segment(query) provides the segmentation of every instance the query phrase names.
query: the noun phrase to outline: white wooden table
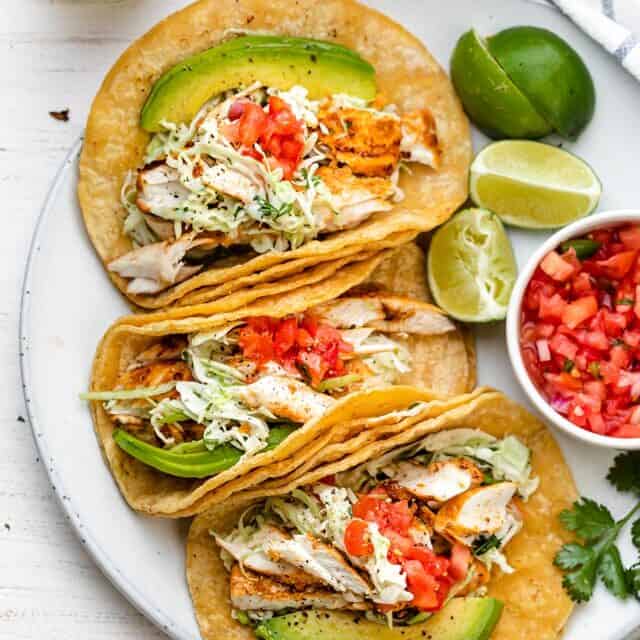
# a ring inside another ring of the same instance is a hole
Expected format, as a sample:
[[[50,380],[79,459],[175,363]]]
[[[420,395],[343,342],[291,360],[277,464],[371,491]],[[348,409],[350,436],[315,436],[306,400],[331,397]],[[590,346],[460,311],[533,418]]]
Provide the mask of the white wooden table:
[[[24,412],[18,366],[18,336],[19,299],[23,270],[35,221],[50,182],[66,152],[82,131],[91,101],[106,70],[130,41],[171,10],[187,2],[155,0],[0,0],[0,199],[4,224],[0,236],[0,425],[2,443],[0,447],[0,638],[4,640],[157,639],[163,637],[106,581],[71,532],[51,490],[43,467],[39,463],[28,424],[23,421]],[[48,116],[48,111],[70,108],[70,122],[57,121]],[[55,363],[50,363],[51,375],[55,375]]]

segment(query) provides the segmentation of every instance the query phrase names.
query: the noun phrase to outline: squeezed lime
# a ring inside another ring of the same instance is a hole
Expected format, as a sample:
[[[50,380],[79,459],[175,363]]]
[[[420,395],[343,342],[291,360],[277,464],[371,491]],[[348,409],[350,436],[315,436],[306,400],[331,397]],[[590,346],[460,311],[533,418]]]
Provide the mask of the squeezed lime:
[[[499,218],[486,209],[469,208],[459,212],[437,230],[431,240],[427,260],[428,279],[431,291],[438,305],[454,318],[468,322],[483,322],[501,319],[505,317],[510,296],[517,274],[517,269],[509,239]]]

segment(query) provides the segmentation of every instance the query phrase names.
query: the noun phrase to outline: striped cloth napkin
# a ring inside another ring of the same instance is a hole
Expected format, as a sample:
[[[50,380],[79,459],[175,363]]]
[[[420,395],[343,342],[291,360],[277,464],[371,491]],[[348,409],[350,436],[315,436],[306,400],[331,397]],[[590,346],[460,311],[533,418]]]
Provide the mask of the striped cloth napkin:
[[[565,14],[580,28],[619,60],[624,67],[640,81],[640,0],[546,0],[549,4],[553,5]]]

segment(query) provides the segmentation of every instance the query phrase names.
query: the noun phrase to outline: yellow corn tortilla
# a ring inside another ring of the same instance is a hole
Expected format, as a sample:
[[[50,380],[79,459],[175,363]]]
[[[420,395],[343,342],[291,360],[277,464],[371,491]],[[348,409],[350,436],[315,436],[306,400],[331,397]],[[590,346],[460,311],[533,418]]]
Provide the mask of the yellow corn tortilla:
[[[132,242],[123,233],[124,211],[118,198],[125,174],[140,165],[150,135],[139,127],[140,111],[154,83],[165,71],[189,56],[216,45],[234,29],[246,29],[249,24],[252,30],[338,42],[358,52],[375,66],[379,91],[402,111],[428,107],[436,118],[438,135],[443,152],[442,164],[438,172],[423,166],[412,167],[412,173],[401,175],[400,186],[407,197],[391,211],[378,214],[356,228],[331,234],[292,251],[261,254],[233,267],[215,266],[157,295],[127,295],[130,300],[143,308],[160,308],[178,302],[191,291],[220,285],[235,279],[253,274],[290,260],[314,259],[320,262],[349,247],[367,247],[401,231],[415,236],[444,222],[467,197],[467,175],[472,152],[468,122],[446,74],[421,42],[402,27],[380,13],[353,0],[297,0],[239,0],[230,4],[214,0],[201,0],[163,20],[126,50],[107,75],[95,99],[88,119],[80,165],[78,194],[87,230],[94,247],[105,265],[132,249]],[[128,281],[109,271],[109,277],[124,294]]]
[[[372,460],[401,445],[415,442],[431,432],[463,427],[480,429],[496,436],[516,435],[532,450],[532,472],[540,478],[540,486],[528,502],[519,503],[524,522],[523,528],[506,547],[506,557],[516,571],[508,576],[494,566],[487,594],[505,602],[502,616],[492,636],[492,640],[553,640],[558,639],[574,606],[561,586],[561,573],[553,565],[553,558],[560,546],[571,538],[558,522],[558,514],[576,499],[577,493],[570,471],[557,444],[543,423],[501,393],[483,392],[465,404],[454,407],[436,417],[427,417],[403,432],[390,438],[383,438],[364,447],[351,446],[348,440],[344,449],[354,451],[341,459],[268,489],[264,485],[239,493],[195,518],[189,532],[186,551],[187,578],[196,614],[203,640],[213,640],[223,634],[227,640],[251,640],[255,637],[250,629],[239,624],[231,617],[228,575],[220,559],[219,551],[210,534],[210,529],[223,533],[234,528],[242,511],[252,502],[270,495],[283,495],[297,487],[315,482],[329,474],[347,470],[367,460]]]
[[[320,452],[324,446],[335,441],[333,432],[350,420],[363,420],[379,416],[405,404],[409,387],[398,386],[398,396],[391,405],[379,404],[376,393],[355,394],[338,403],[327,416],[303,426],[273,451],[261,453],[226,471],[206,480],[186,480],[161,474],[129,456],[116,445],[112,438],[113,424],[100,402],[92,402],[92,412],[96,431],[108,463],[124,496],[133,508],[150,514],[174,517],[193,515],[215,502],[259,482],[293,473],[297,467]],[[140,351],[158,337],[179,333],[205,331],[247,317],[265,315],[280,317],[298,312],[334,299],[365,280],[381,262],[384,256],[379,255],[349,264],[325,280],[297,288],[288,294],[266,297],[250,307],[217,314],[189,317],[167,318],[168,314],[153,314],[121,320],[109,329],[99,345],[94,362],[91,390],[113,389],[120,374]],[[453,395],[450,390],[458,387],[465,392],[476,373],[469,371],[469,360],[464,339],[459,330],[450,332],[449,379],[432,379],[431,368],[442,354],[440,349],[430,352],[428,345],[433,336],[423,336],[426,345],[421,345],[418,337],[412,337],[415,358],[410,381],[412,385],[433,386],[432,390],[421,392],[411,391],[412,396],[425,401],[439,400],[441,396]],[[445,401],[434,404],[434,411],[442,411],[448,406]],[[407,301],[417,305],[426,303]]]

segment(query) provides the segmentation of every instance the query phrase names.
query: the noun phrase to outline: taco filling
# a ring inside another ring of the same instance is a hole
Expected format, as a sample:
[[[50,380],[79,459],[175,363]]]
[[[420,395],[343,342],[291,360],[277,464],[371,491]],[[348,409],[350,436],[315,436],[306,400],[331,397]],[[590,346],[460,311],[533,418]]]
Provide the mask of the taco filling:
[[[234,322],[205,333],[166,336],[140,352],[120,375],[113,390],[86,393],[85,399],[104,402],[105,410],[117,427],[113,435],[115,442],[129,454],[164,473],[184,477],[209,477],[236,464],[241,458],[278,446],[294,429],[323,415],[339,398],[353,391],[390,386],[412,370],[412,358],[408,345],[409,334],[435,335],[453,331],[454,325],[434,307],[401,298],[362,295],[339,298],[302,313],[276,318],[257,316]]]
[[[238,250],[261,253],[294,249],[317,237],[356,226],[377,212],[387,211],[404,198],[398,183],[400,170],[407,164],[418,163],[438,169],[441,156],[434,117],[428,109],[399,113],[394,104],[386,104],[381,96],[371,100],[340,93],[312,101],[306,87],[298,85],[283,90],[257,82],[244,89],[228,90],[210,99],[189,124],[162,121],[162,130],[153,135],[147,147],[143,166],[129,172],[122,187],[121,201],[127,213],[123,228],[136,248],[109,263],[110,270],[129,280],[128,294],[154,294],[195,275],[213,260]]]
[[[500,439],[476,429],[460,428],[431,434],[421,440],[319,482],[251,505],[243,514],[236,528],[226,533],[212,531],[229,574],[231,603],[237,620],[254,623],[301,609],[335,609],[356,612],[384,624],[409,625],[425,620],[454,597],[484,593],[494,563],[505,573],[513,572],[502,551],[523,526],[518,501],[527,500],[537,487],[537,479],[531,475],[530,450],[513,435]]]

